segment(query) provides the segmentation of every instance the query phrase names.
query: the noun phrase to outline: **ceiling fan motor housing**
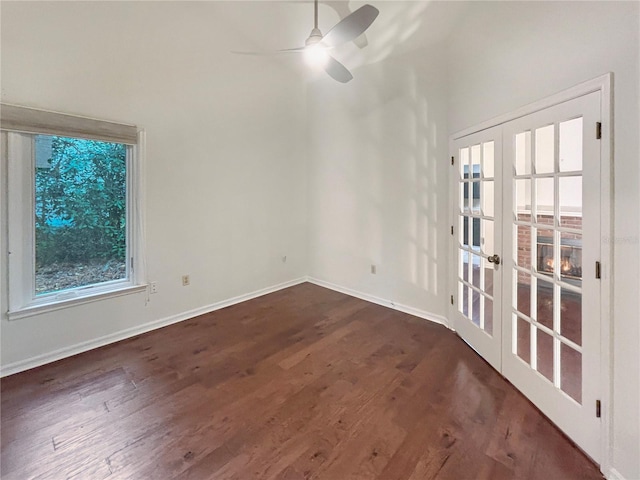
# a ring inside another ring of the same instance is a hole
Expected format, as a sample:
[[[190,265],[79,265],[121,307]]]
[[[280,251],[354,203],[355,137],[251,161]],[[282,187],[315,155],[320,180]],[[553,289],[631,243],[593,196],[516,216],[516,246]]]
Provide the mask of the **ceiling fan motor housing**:
[[[305,44],[307,46],[312,45],[318,43],[322,40],[323,36],[321,32],[318,28],[313,28],[311,32],[309,37],[306,39]]]

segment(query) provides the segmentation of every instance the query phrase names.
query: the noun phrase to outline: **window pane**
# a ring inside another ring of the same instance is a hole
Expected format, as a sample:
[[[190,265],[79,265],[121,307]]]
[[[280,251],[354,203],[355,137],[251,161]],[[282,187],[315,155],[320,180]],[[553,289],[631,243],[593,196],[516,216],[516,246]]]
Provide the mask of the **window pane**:
[[[54,136],[36,135],[35,140],[35,250],[36,257],[35,274],[35,294],[38,295],[126,278],[126,146],[122,144]]]

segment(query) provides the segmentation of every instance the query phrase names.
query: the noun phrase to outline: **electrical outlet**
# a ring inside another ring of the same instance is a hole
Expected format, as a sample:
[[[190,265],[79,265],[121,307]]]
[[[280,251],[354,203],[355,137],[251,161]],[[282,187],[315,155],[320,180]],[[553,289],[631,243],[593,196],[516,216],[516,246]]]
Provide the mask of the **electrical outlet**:
[[[371,267],[371,274],[375,274],[377,273],[377,269],[376,265],[372,264]]]
[[[150,294],[156,294],[158,291],[158,287],[157,282],[151,282],[149,286]]]
[[[190,285],[190,276],[188,275],[183,275],[182,278],[182,284],[183,286],[187,286]]]

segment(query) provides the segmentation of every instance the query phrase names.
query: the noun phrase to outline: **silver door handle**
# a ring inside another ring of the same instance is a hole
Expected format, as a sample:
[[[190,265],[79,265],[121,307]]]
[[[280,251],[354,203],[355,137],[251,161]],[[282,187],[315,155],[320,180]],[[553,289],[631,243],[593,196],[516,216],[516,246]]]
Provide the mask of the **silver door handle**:
[[[493,255],[488,257],[488,261],[491,263],[495,263],[497,265],[501,264],[500,263],[500,259],[499,255],[495,254]]]

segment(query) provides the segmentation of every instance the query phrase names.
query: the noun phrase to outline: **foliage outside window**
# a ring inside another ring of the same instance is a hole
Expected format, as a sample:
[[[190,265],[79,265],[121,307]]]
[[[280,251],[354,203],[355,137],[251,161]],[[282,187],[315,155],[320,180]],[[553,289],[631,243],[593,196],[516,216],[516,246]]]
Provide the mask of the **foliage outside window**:
[[[40,295],[83,286],[124,279],[127,275],[126,263],[127,245],[127,174],[126,170],[127,148],[124,144],[56,136],[35,135],[35,294]]]

